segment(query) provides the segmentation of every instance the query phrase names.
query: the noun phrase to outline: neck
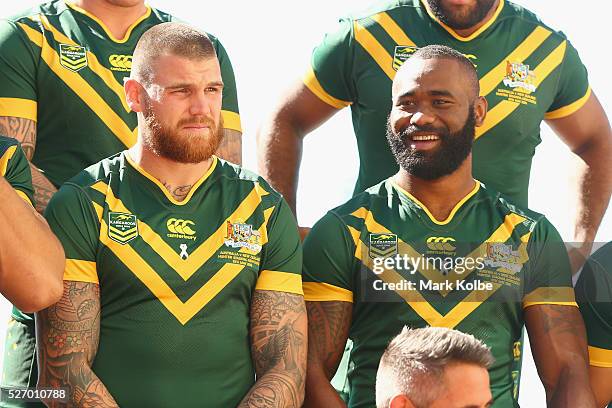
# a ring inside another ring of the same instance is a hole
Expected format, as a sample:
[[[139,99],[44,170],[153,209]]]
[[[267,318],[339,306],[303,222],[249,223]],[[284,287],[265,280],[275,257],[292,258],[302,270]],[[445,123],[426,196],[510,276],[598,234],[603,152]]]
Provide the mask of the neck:
[[[458,169],[451,174],[435,180],[425,180],[414,176],[402,169],[394,176],[394,180],[400,187],[408,192],[421,202],[437,220],[443,220],[447,219],[451,212],[462,199],[473,190],[475,181],[472,176],[471,167],[471,154]]]
[[[483,19],[478,23],[474,26],[464,29],[453,29],[459,36],[464,37],[468,37],[474,33],[491,20],[497,9],[501,0],[496,0],[491,8]]]
[[[160,182],[171,195],[179,202],[185,200],[194,185],[210,168],[213,162],[212,157],[200,163],[180,163],[155,154],[149,149],[143,146],[139,140],[136,145],[129,149],[129,157],[140,167]]]
[[[113,4],[106,0],[75,0],[72,4],[92,14],[102,21],[115,39],[120,39],[124,38],[131,25],[148,11],[143,1],[135,5],[125,6],[121,6]]]

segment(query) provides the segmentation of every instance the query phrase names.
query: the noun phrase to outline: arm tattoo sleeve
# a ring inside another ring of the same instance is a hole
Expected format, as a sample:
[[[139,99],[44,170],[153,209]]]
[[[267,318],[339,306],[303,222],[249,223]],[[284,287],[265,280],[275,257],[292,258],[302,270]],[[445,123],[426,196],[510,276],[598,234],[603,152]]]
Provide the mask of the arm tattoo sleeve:
[[[262,290],[254,293],[251,308],[251,350],[257,376],[256,383],[242,401],[240,408],[253,407],[300,407],[303,402],[305,379],[307,344],[306,333],[306,313],[302,295]]]
[[[116,403],[106,388],[93,372],[91,366],[98,348],[100,316],[99,285],[91,283],[64,281],[64,294],[58,303],[37,314],[37,338],[39,373],[39,385],[68,388],[70,401],[67,405],[71,407],[117,407]],[[44,402],[50,407],[66,406],[52,400]]]
[[[306,302],[306,306],[308,314],[308,327],[309,349],[308,358],[309,364],[318,364],[322,365],[328,378],[330,381],[336,370],[342,356],[348,336],[351,323],[352,307],[352,303],[346,302],[326,301],[328,302]]]

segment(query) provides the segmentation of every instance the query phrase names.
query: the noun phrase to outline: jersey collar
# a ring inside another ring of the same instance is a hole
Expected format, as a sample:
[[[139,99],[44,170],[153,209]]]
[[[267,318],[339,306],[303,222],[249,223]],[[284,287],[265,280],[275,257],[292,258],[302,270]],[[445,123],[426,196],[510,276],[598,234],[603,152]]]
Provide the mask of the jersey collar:
[[[418,200],[418,199],[398,185],[396,181],[392,178],[391,180],[392,184],[397,190],[408,198],[423,210],[434,224],[441,225],[446,225],[450,223],[459,209],[473,196],[479,191],[481,185],[479,181],[474,180],[475,184],[473,189],[463,198],[455,205],[448,216],[445,220],[437,220],[425,205]]]
[[[451,28],[439,20],[433,13],[429,7],[426,0],[421,0],[421,2],[429,16],[452,36],[456,39],[463,42],[468,42],[472,40],[478,36],[491,26],[497,19],[501,12],[504,6],[505,0],[500,0],[496,10],[495,11],[490,20],[481,27],[476,31],[467,37],[463,37],[458,34]]]
[[[147,4],[145,4],[147,11],[133,23],[128,29],[124,37],[120,39],[115,38],[111,32],[108,28],[99,18],[87,11],[75,5],[71,1],[66,0],[65,3],[70,9],[86,16],[93,20],[103,29],[110,40],[116,43],[122,44],[128,41],[132,32],[135,27],[150,16],[152,11],[150,6]]]
[[[218,160],[216,156],[212,155],[213,161],[208,171],[193,185],[186,198],[182,201],[177,201],[168,191],[162,183],[132,160],[127,152],[125,152],[124,156],[127,162],[139,173],[152,182],[163,192],[166,197],[172,204],[180,206],[187,204],[198,189],[209,177],[216,168]]]

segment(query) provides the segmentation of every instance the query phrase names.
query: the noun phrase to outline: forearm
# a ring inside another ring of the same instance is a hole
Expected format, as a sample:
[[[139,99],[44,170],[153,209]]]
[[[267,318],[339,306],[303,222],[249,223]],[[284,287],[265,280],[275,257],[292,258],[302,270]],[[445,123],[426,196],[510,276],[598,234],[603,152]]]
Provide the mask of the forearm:
[[[589,382],[589,375],[581,355],[576,360],[575,364],[568,364],[563,367],[557,382],[551,389],[549,393],[548,403],[548,407],[553,408],[563,408],[582,407],[587,408],[591,407],[595,408],[594,399]]]
[[[41,214],[43,214],[51,198],[57,191],[57,189],[37,167],[30,163],[30,167],[32,175],[32,184],[34,188],[34,197],[36,206],[36,210]]]
[[[242,164],[242,133],[238,131],[230,129],[223,129],[223,138],[216,152],[216,155],[221,158],[232,163],[240,165]]]
[[[322,369],[309,364],[307,372],[306,394],[303,408],[317,408],[321,407],[332,408],[346,408],[346,404],[332,385]]]
[[[263,125],[258,132],[258,165],[260,174],[277,190],[281,193],[289,205],[294,214],[296,214],[297,189],[299,176],[299,168],[302,156],[303,140],[303,133],[298,130],[284,114],[278,113]]]
[[[303,400],[303,381],[300,376],[282,369],[275,368],[268,371],[262,376],[258,378],[256,382],[240,403],[239,408],[257,408],[261,407],[261,399],[265,397],[266,403],[265,408],[296,408],[300,407]]]
[[[0,224],[3,232],[0,236],[0,286],[4,294],[18,307],[27,312],[31,312],[39,310],[58,300],[62,291],[62,277],[65,263],[63,250],[61,245],[46,223],[12,188],[4,178],[0,177],[0,194],[2,201],[0,208]],[[40,291],[32,292],[31,287],[39,287]]]

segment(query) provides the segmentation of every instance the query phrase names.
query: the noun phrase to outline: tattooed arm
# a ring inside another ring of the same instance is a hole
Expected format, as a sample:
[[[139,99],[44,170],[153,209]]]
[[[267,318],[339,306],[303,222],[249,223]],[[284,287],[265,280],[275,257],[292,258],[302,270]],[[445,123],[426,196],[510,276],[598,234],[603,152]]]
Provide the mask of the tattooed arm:
[[[238,408],[248,408],[253,407],[264,408],[298,408],[302,406],[304,394],[307,347],[307,322],[303,296],[289,293],[265,290],[255,290],[251,306],[251,324],[250,328],[251,352],[255,366],[257,381],[241,402]]]
[[[589,383],[587,345],[584,324],[577,308],[572,306],[554,305],[545,304],[529,306],[525,311],[525,319],[533,355],[538,371],[546,392],[547,403],[549,407],[559,408],[572,407],[595,408],[595,403]]]
[[[242,133],[238,131],[231,129],[223,129],[224,136],[219,147],[216,152],[217,156],[232,163],[240,165],[242,164]]]
[[[99,285],[92,283],[65,281],[63,296],[58,303],[38,313],[36,317],[36,325],[39,373],[38,387],[68,388],[69,402],[66,404],[51,400],[44,401],[48,407],[118,407],[112,396],[91,368],[99,343],[100,307]]]
[[[352,309],[352,302],[330,301],[313,302],[309,301],[306,305],[308,316],[308,328],[309,346],[307,376],[306,395],[304,407],[321,407],[338,408],[346,406],[330,382],[336,371],[343,354],[351,323]]]
[[[0,134],[17,139],[21,144],[28,160],[31,162],[35,149],[37,133],[35,121],[28,119],[13,117],[2,116],[0,119]],[[48,203],[51,197],[57,190],[53,184],[49,181],[37,167],[30,163],[33,185],[35,192],[34,196],[36,204],[36,210],[42,214]]]

